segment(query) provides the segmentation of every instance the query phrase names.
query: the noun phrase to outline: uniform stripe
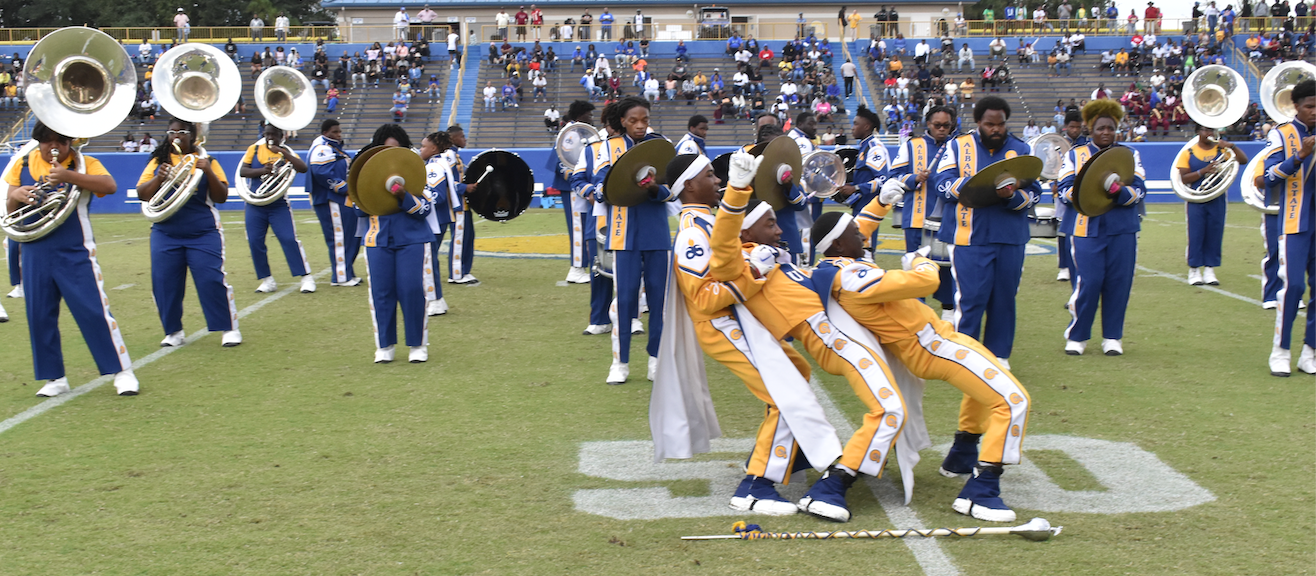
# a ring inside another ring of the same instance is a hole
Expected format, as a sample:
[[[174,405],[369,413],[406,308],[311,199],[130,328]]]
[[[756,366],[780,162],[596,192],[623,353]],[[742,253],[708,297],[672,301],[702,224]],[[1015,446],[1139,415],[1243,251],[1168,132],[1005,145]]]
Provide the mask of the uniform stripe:
[[[304,247],[296,231],[296,219],[292,209],[290,202],[285,202],[289,215],[293,224],[291,231],[294,240],[297,246],[298,252],[304,273],[303,275],[307,275],[311,273],[311,269],[306,254]]]
[[[334,244],[333,251],[334,260],[331,264],[332,268],[331,281],[341,283],[350,280],[346,275],[346,251],[344,243],[343,221],[339,205],[335,202],[328,203],[330,213]]]
[[[465,216],[464,212],[456,212],[453,223],[453,236],[451,240],[450,269],[450,278],[454,280],[459,280],[464,276],[463,272],[463,244],[465,224]]]
[[[220,263],[221,282],[225,289],[226,295],[226,305],[229,311],[231,321],[229,330],[238,330],[238,319],[233,287],[227,282],[226,261],[227,263],[226,244],[224,230],[219,212],[208,196],[207,201],[219,235],[219,239],[221,246],[221,265]]]
[[[431,249],[432,243],[426,242],[423,246],[423,256],[419,272],[422,276],[427,296],[433,292],[433,279],[430,271],[432,270]],[[426,310],[422,310],[421,316],[422,330],[422,336],[421,347],[428,347],[428,328],[429,316]],[[404,317],[404,323],[408,320]],[[426,302],[430,299],[426,297]]]
[[[1022,442],[1026,428],[1029,404],[1028,396],[1016,383],[1003,367],[977,350],[947,339],[936,333],[931,324],[926,324],[917,334],[921,346],[932,355],[954,363],[966,369],[1002,398],[1010,411],[1010,425],[1004,436],[1002,464],[1016,464],[1020,463]]]
[[[775,423],[770,444],[764,444],[760,435],[756,435],[756,444],[750,457],[749,470],[750,475],[759,475],[777,483],[787,482],[790,472],[791,462],[797,446],[793,434],[778,409],[778,417]],[[745,360],[757,371],[759,368],[748,346],[747,338],[741,332],[740,323],[733,317],[728,315],[712,319],[709,324],[723,335],[729,345],[744,356]],[[776,455],[777,447],[783,447],[784,456]],[[762,472],[757,468],[762,465]]]
[[[374,303],[375,299],[373,293],[373,289],[375,281],[370,272],[369,258],[370,250],[362,250],[367,270],[367,276],[366,280],[367,286],[367,297],[372,327],[376,348],[383,348],[382,344],[380,331]]]

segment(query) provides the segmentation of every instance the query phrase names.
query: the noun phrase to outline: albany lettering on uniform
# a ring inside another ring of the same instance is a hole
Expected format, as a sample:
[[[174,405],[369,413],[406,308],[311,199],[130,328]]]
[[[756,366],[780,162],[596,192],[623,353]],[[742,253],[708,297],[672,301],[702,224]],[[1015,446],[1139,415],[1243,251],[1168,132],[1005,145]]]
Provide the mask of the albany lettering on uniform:
[[[923,224],[927,200],[927,180],[923,184],[919,185],[913,196],[913,204],[910,222],[911,227],[921,228]],[[911,138],[909,142],[912,153],[912,173],[916,176],[919,171],[927,168],[927,143],[925,139],[921,138]]]
[[[976,173],[977,164],[976,153],[977,149],[972,135],[966,135],[958,138],[960,146],[959,162],[960,178],[965,182]],[[960,204],[957,207],[957,228],[955,238],[955,245],[968,245],[972,234],[972,210]]]

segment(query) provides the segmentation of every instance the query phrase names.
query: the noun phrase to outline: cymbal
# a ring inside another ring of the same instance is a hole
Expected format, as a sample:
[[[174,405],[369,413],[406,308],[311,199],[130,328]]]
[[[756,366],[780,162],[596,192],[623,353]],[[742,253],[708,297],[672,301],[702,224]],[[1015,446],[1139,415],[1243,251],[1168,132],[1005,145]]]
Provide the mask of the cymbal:
[[[352,205],[359,205],[358,196],[358,188],[357,183],[360,172],[370,157],[384,149],[384,147],[380,146],[378,147],[372,147],[357,154],[350,162],[347,183],[349,199]]]
[[[1135,173],[1134,153],[1130,148],[1122,146],[1111,146],[1096,153],[1084,164],[1074,181],[1073,202],[1076,211],[1089,217],[1099,216],[1114,208],[1115,199],[1107,194],[1106,183],[1110,175],[1117,175],[1120,181],[1126,185],[1132,183]]]
[[[660,137],[639,143],[632,147],[615,160],[604,183],[604,196],[609,204],[621,207],[635,206],[649,199],[650,192],[639,184],[646,176],[652,178],[656,184],[664,184],[666,167],[676,155],[675,146],[670,142]]]
[[[802,175],[802,156],[798,146],[793,139],[787,136],[778,136],[769,142],[756,145],[749,153],[764,158],[753,180],[754,197],[770,204],[775,211],[785,209],[789,203],[787,194],[791,186],[798,185]]]
[[[424,161],[412,150],[399,147],[385,147],[369,156],[357,174],[355,199],[361,210],[369,214],[379,216],[392,214],[401,210],[397,198],[388,190],[391,183],[400,184],[406,192],[416,196],[422,196],[426,183],[426,174]]]
[[[973,175],[960,192],[959,203],[967,208],[982,208],[992,206],[1004,202],[996,193],[996,180],[1001,174],[1008,173],[1018,180],[1017,188],[1029,185],[1040,176],[1044,166],[1043,160],[1035,156],[1025,155],[1007,159],[988,165]]]

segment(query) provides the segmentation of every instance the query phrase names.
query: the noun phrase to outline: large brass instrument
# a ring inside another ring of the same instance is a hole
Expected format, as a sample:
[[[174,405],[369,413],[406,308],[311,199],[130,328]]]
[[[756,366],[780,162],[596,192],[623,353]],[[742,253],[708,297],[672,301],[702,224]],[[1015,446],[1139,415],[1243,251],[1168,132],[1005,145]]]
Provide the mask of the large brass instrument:
[[[268,123],[285,131],[301,130],[313,121],[318,102],[314,87],[300,71],[286,66],[275,66],[267,69],[257,78],[254,89],[254,100],[259,110]],[[241,165],[235,169],[234,179],[238,193],[247,203],[258,206],[271,204],[286,196],[297,174],[295,169],[288,161],[280,160],[274,166],[274,171],[261,177],[259,186],[253,191],[241,174]],[[283,142],[264,142],[260,143],[273,149],[288,148]]]
[[[1183,90],[1183,99],[1186,110],[1192,120],[1203,127],[1218,129],[1234,125],[1245,113],[1251,95],[1243,76],[1229,67],[1218,65],[1209,65],[1199,69],[1189,76]],[[1179,169],[1173,166],[1170,169],[1171,186],[1176,194],[1188,202],[1201,203],[1212,200],[1226,193],[1239,173],[1240,166],[1232,150],[1225,149],[1213,162],[1214,170],[1202,178],[1195,188],[1183,183]],[[1192,147],[1197,145],[1200,137],[1194,137],[1181,150],[1179,154],[1189,154]]]

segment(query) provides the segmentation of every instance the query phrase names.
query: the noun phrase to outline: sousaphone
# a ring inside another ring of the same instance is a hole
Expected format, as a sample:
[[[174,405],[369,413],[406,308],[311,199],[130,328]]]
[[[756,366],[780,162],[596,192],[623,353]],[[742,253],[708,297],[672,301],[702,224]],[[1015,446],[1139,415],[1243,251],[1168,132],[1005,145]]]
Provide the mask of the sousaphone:
[[[1062,135],[1055,133],[1050,133],[1037,136],[1028,142],[1032,155],[1042,159],[1043,167],[1040,176],[1041,180],[1046,181],[1058,180],[1063,163],[1065,155],[1071,148],[1069,141]]]
[[[1278,147],[1268,147],[1253,157],[1243,171],[1240,186],[1244,202],[1250,206],[1266,214],[1273,215],[1278,214],[1280,210],[1280,200],[1277,195],[1273,198],[1266,186],[1258,187],[1255,182],[1257,177],[1262,176],[1266,159],[1271,155],[1279,151]]]
[[[650,198],[649,187],[664,184],[666,166],[677,156],[673,143],[661,138],[654,138],[633,146],[615,160],[605,180],[603,192],[607,203],[619,207],[635,206]]]
[[[846,184],[848,173],[843,159],[834,152],[822,150],[816,150],[804,156],[802,160],[800,182],[802,189],[807,193],[819,198],[831,198]]]
[[[1073,205],[1076,211],[1088,217],[1096,217],[1108,212],[1114,207],[1115,199],[1106,192],[1118,180],[1126,185],[1132,183],[1135,175],[1135,158],[1132,149],[1122,146],[1111,146],[1092,155],[1079,172],[1075,179],[1072,193]]]
[[[1261,82],[1259,90],[1263,107],[1269,116],[1277,123],[1283,123],[1291,121],[1295,115],[1296,109],[1291,97],[1291,92],[1295,85],[1304,80],[1316,79],[1316,65],[1303,61],[1289,61],[1277,65],[1267,72]]]
[[[1250,91],[1243,76],[1231,68],[1220,65],[1209,65],[1196,70],[1185,83],[1182,95],[1185,109],[1193,121],[1202,126],[1213,129],[1225,128],[1234,124],[1245,115],[1250,96]],[[1203,203],[1214,199],[1227,192],[1238,174],[1240,166],[1232,150],[1223,149],[1214,162],[1217,171],[1206,175],[1192,187],[1182,182],[1178,167],[1171,166],[1169,172],[1172,190],[1181,198],[1191,203]],[[1200,138],[1195,136],[1180,150],[1179,155],[1191,153],[1190,149],[1198,144]]]
[[[257,78],[254,88],[254,99],[259,110],[268,123],[286,132],[300,130],[312,122],[317,108],[318,100],[313,86],[301,72],[288,66],[274,66],[267,69]],[[260,183],[255,190],[251,189],[246,179],[240,176],[241,166],[235,168],[234,179],[238,193],[249,204],[260,206],[271,204],[285,196],[297,174],[295,168],[286,160],[279,160],[274,167],[274,172],[260,177]],[[283,142],[266,142],[262,139],[258,144],[276,148],[287,148]]]
[[[136,74],[131,58],[122,46],[110,36],[93,28],[71,27],[58,30],[47,35],[31,49],[24,71],[26,88],[24,94],[33,113],[44,124],[59,134],[75,138],[72,170],[86,173],[81,149],[87,139],[101,135],[115,128],[130,112],[135,98]],[[0,217],[0,228],[13,241],[28,242],[44,237],[65,222],[83,200],[83,191],[77,186],[42,183],[33,191],[39,200]],[[30,141],[9,159],[6,174],[38,147],[38,142]]]

